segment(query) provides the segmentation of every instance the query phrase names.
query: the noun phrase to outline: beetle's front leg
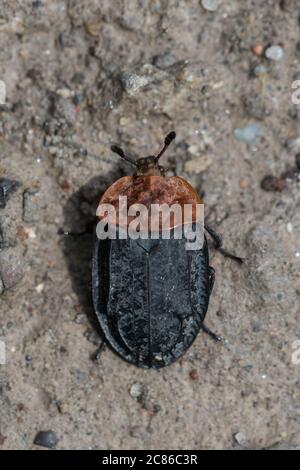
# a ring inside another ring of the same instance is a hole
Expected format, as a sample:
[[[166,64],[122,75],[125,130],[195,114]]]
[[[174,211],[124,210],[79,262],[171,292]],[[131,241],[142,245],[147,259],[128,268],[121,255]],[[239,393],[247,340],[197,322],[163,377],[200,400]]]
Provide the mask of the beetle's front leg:
[[[201,326],[201,327],[204,332],[208,334],[208,335],[212,337],[213,340],[217,342],[221,341],[221,337],[216,334],[209,329],[203,322]]]
[[[214,241],[214,245],[216,250],[220,251],[223,255],[232,259],[240,263],[240,264],[243,263],[243,259],[229,252],[223,248],[222,247],[222,239],[220,235],[213,229],[209,226],[205,224],[204,227],[205,229],[210,235]]]

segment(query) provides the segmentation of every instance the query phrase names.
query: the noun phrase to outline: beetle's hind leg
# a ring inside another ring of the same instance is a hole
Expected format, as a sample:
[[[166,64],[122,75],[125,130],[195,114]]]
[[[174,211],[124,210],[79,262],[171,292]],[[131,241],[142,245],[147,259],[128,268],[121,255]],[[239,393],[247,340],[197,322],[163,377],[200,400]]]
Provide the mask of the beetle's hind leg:
[[[213,267],[209,266],[208,271],[209,269],[209,293],[210,295],[212,291],[214,286],[215,280],[215,269]]]
[[[102,340],[99,346],[93,355],[92,358],[95,362],[98,362],[100,359],[102,353],[106,346],[105,341]]]
[[[213,340],[217,342],[221,341],[221,337],[213,332],[203,323],[202,322],[201,328],[204,332],[208,334]]]
[[[225,256],[230,258],[240,263],[240,264],[243,263],[243,258],[236,256],[236,255],[229,252],[222,247],[222,239],[220,235],[213,229],[209,226],[205,224],[204,227],[206,231],[207,231],[214,241],[214,245],[216,250],[217,250]]]

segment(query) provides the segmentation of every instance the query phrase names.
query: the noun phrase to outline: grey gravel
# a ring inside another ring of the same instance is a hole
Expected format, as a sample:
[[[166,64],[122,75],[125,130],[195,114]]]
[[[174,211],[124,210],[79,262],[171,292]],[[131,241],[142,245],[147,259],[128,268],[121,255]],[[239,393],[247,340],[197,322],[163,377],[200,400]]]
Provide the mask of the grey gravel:
[[[265,74],[267,73],[267,69],[264,65],[260,64],[255,66],[253,71],[256,76],[260,76]]]
[[[237,443],[242,446],[245,446],[247,443],[248,442],[247,437],[244,432],[236,432],[238,433],[234,434],[234,438]]]
[[[252,123],[243,128],[237,129],[234,130],[234,135],[236,139],[244,142],[248,144],[253,144],[256,140],[256,139],[262,135],[263,135],[263,130],[262,126],[258,123]]]
[[[274,45],[266,49],[265,53],[266,57],[270,60],[277,61],[283,60],[282,59],[284,55],[284,51],[282,47]]]
[[[202,0],[202,2],[201,2],[204,9],[208,11],[216,11],[220,5],[220,0]]]
[[[130,389],[130,395],[134,398],[139,398],[143,393],[143,388],[142,384],[138,383],[133,383]]]

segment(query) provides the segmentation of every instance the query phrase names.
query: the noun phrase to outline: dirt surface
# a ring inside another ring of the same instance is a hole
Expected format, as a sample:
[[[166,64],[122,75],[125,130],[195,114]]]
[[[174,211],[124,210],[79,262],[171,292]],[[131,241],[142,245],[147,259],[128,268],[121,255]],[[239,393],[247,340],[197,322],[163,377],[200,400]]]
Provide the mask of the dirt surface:
[[[299,335],[300,191],[294,157],[300,152],[300,107],[291,102],[292,84],[299,76],[299,1],[221,0],[213,12],[205,10],[200,1],[88,0],[3,0],[0,6],[0,80],[6,84],[6,103],[0,106],[0,178],[20,182],[7,196],[0,209],[0,293],[0,338],[6,345],[6,365],[0,365],[0,449],[23,449],[40,448],[33,442],[40,431],[52,430],[49,440],[60,449],[226,449],[300,446],[299,427],[300,365],[293,364],[292,354]],[[163,159],[171,174],[178,174],[189,180],[205,198],[207,219],[223,235],[224,245],[247,259],[242,267],[211,250],[212,262],[217,275],[206,323],[225,339],[218,345],[202,333],[181,361],[160,371],[140,370],[124,362],[106,347],[98,364],[91,359],[100,339],[90,301],[90,266],[93,224],[96,204],[105,188],[117,178],[133,170],[108,149],[113,142],[123,145],[134,158],[158,151],[167,132],[174,129],[178,139]]]

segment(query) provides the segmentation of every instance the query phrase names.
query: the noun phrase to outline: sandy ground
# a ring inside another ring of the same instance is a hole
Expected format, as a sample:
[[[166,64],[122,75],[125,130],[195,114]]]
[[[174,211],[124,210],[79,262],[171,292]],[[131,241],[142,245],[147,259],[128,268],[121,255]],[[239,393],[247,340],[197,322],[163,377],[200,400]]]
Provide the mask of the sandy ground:
[[[58,449],[210,449],[285,447],[300,446],[299,403],[300,367],[292,354],[299,338],[300,191],[294,157],[300,152],[300,105],[292,104],[292,84],[299,76],[300,26],[298,1],[222,0],[214,12],[206,11],[198,0],[113,1],[79,0],[3,0],[0,6],[0,80],[6,84],[6,103],[0,106],[0,177],[19,182],[0,209],[0,292],[0,340],[6,344],[6,365],[0,365],[0,448],[5,449],[35,449],[34,438],[41,429],[54,431]],[[140,370],[126,363],[106,347],[98,364],[91,359],[100,339],[90,300],[91,226],[99,196],[115,179],[133,170],[109,151],[111,143],[120,143],[135,157],[157,152],[167,131],[176,129],[177,140],[163,160],[171,174],[179,174],[189,180],[205,198],[207,219],[223,235],[224,245],[247,259],[242,268],[211,250],[217,277],[206,323],[225,339],[218,345],[202,333],[181,361],[160,371]],[[269,46],[279,46],[279,61],[265,56]],[[61,235],[69,229],[78,236]],[[266,174],[276,177],[268,180],[261,184]]]

